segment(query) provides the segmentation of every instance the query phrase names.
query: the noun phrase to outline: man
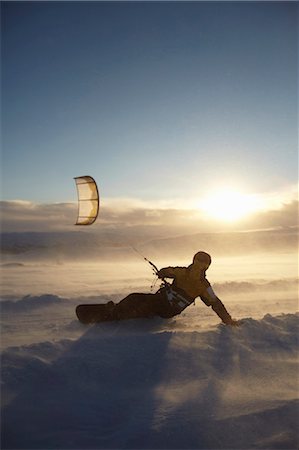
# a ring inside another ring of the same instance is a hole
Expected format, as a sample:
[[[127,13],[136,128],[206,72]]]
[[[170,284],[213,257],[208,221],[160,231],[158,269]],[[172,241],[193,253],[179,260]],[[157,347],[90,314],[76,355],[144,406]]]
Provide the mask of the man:
[[[168,267],[160,270],[158,273],[159,278],[171,278],[174,280],[172,284],[173,287],[178,289],[194,301],[198,296],[207,306],[211,306],[214,312],[219,316],[223,323],[230,325],[237,325],[238,321],[233,320],[221,301],[215,294],[210,284],[206,278],[206,271],[209,267],[211,263],[211,256],[207,253],[200,251],[194,255],[193,262],[189,267]]]
[[[159,316],[163,318],[169,318],[179,314],[199,297],[207,306],[211,306],[214,312],[221,318],[222,322],[228,325],[238,325],[238,321],[233,320],[220,300],[213,291],[210,284],[206,278],[206,271],[211,263],[211,259],[210,255],[201,251],[195,254],[192,264],[187,267],[167,267],[158,271],[157,276],[164,281],[163,286],[154,294],[134,293],[130,294],[117,304],[110,302],[106,305],[80,305],[76,310],[79,320],[86,323],[95,322]],[[171,286],[165,279],[173,279]]]

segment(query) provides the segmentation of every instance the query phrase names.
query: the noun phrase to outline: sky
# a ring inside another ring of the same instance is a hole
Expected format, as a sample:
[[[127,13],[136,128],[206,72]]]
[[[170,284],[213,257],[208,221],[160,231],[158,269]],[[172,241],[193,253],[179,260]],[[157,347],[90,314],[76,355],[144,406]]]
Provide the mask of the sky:
[[[265,194],[283,192],[296,185],[298,179],[297,52],[297,4],[293,2],[2,2],[2,201],[19,200],[40,203],[70,202],[77,200],[73,176],[90,175],[96,179],[102,196],[108,199],[133,199],[159,205],[178,202],[181,206],[193,199],[199,199],[216,189],[231,188],[237,191]]]

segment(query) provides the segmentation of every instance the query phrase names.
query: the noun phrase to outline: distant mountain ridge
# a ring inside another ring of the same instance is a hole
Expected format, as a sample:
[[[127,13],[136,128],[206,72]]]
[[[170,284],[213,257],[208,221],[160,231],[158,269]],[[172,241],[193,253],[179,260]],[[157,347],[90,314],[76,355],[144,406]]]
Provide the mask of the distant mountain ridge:
[[[272,230],[268,230],[241,232],[203,233],[179,236],[174,238],[160,239],[153,240],[141,246],[142,250],[147,251],[153,256],[160,255],[164,253],[175,255],[179,253],[185,253],[189,255],[201,249],[214,254],[223,254],[227,256],[237,254],[273,251],[296,251],[298,244],[298,230],[295,226],[294,228],[287,228]]]
[[[1,251],[4,257],[21,257],[33,259],[64,259],[81,260],[85,258],[91,258],[108,253],[121,246],[115,239],[111,239],[107,236],[98,237],[92,234],[83,232],[27,232],[17,233],[2,233],[1,238]]]
[[[296,227],[257,231],[239,232],[201,233],[169,237],[164,237],[151,239],[147,235],[143,241],[139,234],[137,244],[140,251],[151,257],[166,255],[172,256],[189,256],[200,249],[219,255],[235,255],[247,253],[262,252],[296,251],[298,243],[298,231]],[[31,232],[13,233],[6,232],[1,234],[1,250],[3,255],[25,255],[51,257],[77,257],[81,259],[102,256],[106,258],[129,257],[134,255],[131,243],[135,244],[124,232],[122,236],[115,231],[108,232],[106,229],[103,233],[77,232]]]

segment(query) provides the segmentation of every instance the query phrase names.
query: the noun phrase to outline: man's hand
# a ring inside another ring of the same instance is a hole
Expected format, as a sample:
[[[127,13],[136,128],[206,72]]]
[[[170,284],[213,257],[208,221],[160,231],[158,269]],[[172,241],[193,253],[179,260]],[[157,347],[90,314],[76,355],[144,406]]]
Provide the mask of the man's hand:
[[[160,279],[167,278],[169,274],[168,275],[169,270],[166,269],[168,268],[164,269],[166,268],[161,268],[163,269],[160,269],[157,273],[158,278]]]
[[[231,321],[226,324],[230,326],[235,326],[237,327],[242,325],[242,321],[239,320],[231,319]]]

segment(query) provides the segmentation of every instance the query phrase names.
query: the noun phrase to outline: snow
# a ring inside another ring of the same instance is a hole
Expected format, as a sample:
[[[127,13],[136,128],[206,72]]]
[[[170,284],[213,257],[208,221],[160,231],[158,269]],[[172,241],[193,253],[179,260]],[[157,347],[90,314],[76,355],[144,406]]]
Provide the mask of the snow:
[[[238,448],[297,448],[298,390],[296,357],[299,316],[294,313],[274,317],[268,314],[261,320],[246,319],[241,328],[230,328],[220,325],[205,331],[181,331],[174,326],[179,319],[166,321],[170,330],[165,332],[162,320],[144,320],[105,324],[86,327],[78,339],[63,339],[7,348],[2,357],[3,395],[3,423],[2,448],[89,448]]]
[[[298,343],[299,316],[298,311],[298,281],[290,259],[289,269],[275,271],[274,262],[264,270],[258,263],[246,277],[234,260],[227,261],[219,268],[234,268],[235,277],[219,276],[216,269],[208,278],[234,318],[243,319],[241,327],[233,328],[222,325],[216,315],[199,300],[173,319],[142,319],[85,326],[76,321],[75,308],[78,303],[105,303],[110,300],[119,301],[127,292],[148,289],[153,278],[141,270],[131,273],[132,268],[119,265],[75,266],[68,263],[59,265],[16,259],[3,266],[3,291],[1,300],[2,392],[2,418],[1,449],[271,449],[297,449],[299,444],[298,427],[299,414]]]

